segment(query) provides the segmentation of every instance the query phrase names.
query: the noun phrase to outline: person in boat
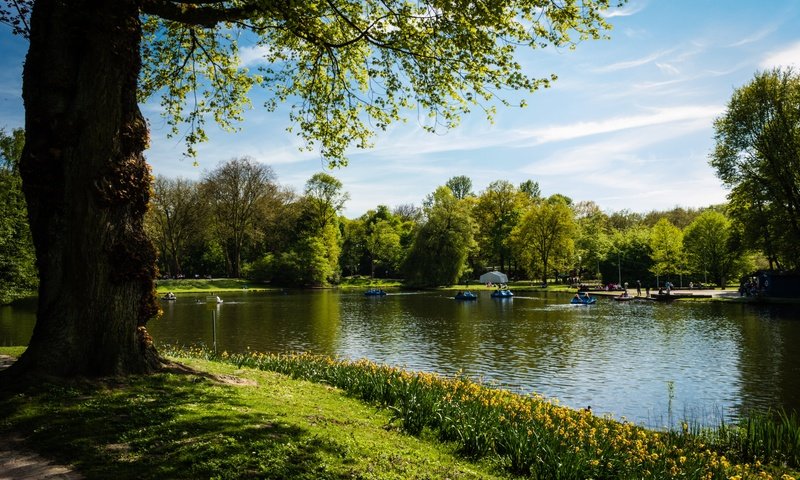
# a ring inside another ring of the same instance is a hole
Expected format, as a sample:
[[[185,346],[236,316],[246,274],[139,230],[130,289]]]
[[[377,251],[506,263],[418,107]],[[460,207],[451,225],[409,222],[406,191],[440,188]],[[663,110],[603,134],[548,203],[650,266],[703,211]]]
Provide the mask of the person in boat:
[[[578,300],[582,300],[580,293],[576,293],[574,297],[574,299]]]

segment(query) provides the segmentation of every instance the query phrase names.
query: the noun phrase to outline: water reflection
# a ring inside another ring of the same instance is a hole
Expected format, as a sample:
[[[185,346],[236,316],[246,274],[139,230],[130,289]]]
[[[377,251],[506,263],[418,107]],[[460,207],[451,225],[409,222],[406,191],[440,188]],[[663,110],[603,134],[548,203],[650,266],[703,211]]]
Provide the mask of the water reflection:
[[[800,357],[792,351],[800,339],[800,325],[797,306],[759,306],[713,303],[614,302],[603,298],[594,306],[571,306],[567,295],[521,294],[512,299],[492,299],[486,291],[477,302],[458,302],[445,293],[392,294],[382,297],[366,297],[359,292],[350,293],[325,290],[308,292],[225,294],[225,304],[216,305],[218,349],[230,351],[306,351],[346,358],[366,358],[411,369],[453,374],[460,372],[522,392],[537,392],[576,408],[591,405],[595,412],[606,413],[654,426],[667,425],[687,416],[714,425],[721,415],[734,416],[749,408],[781,405],[797,409],[800,404]],[[164,317],[151,323],[150,329],[157,342],[210,345],[212,340],[211,310],[196,297],[184,294],[175,302],[164,302]],[[33,327],[33,305],[0,308],[0,344],[26,344]]]

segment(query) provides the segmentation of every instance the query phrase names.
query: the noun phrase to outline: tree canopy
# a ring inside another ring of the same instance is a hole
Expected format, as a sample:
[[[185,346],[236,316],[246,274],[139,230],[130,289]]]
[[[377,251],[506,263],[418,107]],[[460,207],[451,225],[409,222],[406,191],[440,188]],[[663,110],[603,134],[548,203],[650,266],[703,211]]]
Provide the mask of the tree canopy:
[[[749,241],[761,247],[775,268],[797,270],[800,266],[800,164],[800,74],[791,68],[758,72],[752,81],[734,92],[725,113],[714,122],[716,145],[709,161],[725,185],[731,188],[730,199],[733,206],[731,215],[742,227]]]

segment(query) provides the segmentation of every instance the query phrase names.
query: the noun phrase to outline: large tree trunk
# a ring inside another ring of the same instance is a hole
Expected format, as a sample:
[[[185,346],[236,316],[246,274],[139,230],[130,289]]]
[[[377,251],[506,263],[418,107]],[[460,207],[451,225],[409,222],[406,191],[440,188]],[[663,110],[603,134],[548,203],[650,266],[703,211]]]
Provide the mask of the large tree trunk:
[[[15,373],[41,373],[60,376],[122,374],[153,371],[161,362],[143,325],[159,311],[154,289],[155,250],[143,231],[143,218],[149,198],[150,174],[142,154],[148,140],[147,126],[137,106],[136,89],[140,63],[141,28],[136,0],[36,0],[32,15],[30,45],[24,68],[23,92],[26,114],[26,141],[21,168],[40,277],[37,322],[28,349],[15,366]]]

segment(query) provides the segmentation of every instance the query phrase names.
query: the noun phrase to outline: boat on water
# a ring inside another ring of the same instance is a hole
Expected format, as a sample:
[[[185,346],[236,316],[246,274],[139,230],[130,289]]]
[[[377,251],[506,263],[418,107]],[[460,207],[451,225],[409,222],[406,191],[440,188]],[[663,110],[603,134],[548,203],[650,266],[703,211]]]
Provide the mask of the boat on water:
[[[630,295],[626,292],[620,295],[612,297],[616,301],[627,301],[634,300],[636,297]]]
[[[169,292],[160,298],[162,298],[162,300],[170,301],[174,301],[178,298],[176,296],[173,292]]]
[[[459,291],[454,297],[454,299],[459,300],[477,300],[477,295],[474,293],[470,291]]]
[[[491,295],[492,298],[513,298],[514,295],[513,292],[507,289],[499,289],[492,292]]]
[[[596,303],[597,299],[594,297],[588,296],[582,296],[580,297],[576,295],[577,296],[573,297],[570,303],[574,305],[590,305]]]
[[[382,296],[387,294],[386,292],[381,289],[370,289],[365,292],[364,293],[365,296]]]

